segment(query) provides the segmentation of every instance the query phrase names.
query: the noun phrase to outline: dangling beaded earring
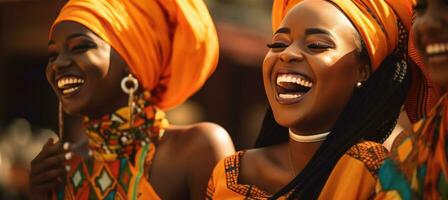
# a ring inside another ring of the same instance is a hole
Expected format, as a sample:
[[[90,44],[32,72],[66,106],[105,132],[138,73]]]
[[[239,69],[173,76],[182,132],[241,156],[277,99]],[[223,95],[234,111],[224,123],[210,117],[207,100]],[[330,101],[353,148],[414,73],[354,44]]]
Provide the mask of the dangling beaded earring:
[[[361,81],[358,81],[356,84],[357,89],[358,88],[361,88],[363,85]]]
[[[121,87],[124,93],[128,94],[129,96],[128,102],[129,114],[129,127],[132,127],[133,121],[134,102],[133,101],[134,97],[134,93],[138,88],[139,86],[138,81],[130,72],[129,75],[123,78],[121,82]]]

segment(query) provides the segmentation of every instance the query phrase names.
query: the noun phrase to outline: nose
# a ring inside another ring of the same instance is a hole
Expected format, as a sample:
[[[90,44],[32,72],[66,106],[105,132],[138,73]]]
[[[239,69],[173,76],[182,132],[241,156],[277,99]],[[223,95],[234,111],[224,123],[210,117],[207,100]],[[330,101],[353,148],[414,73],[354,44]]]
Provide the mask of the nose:
[[[68,67],[72,64],[72,59],[67,55],[62,53],[58,55],[51,65],[53,70],[58,71],[56,70],[61,70]]]
[[[303,61],[304,57],[301,51],[297,48],[291,45],[292,46],[290,46],[282,51],[279,55],[279,59],[284,62],[290,63],[291,62],[299,62]]]

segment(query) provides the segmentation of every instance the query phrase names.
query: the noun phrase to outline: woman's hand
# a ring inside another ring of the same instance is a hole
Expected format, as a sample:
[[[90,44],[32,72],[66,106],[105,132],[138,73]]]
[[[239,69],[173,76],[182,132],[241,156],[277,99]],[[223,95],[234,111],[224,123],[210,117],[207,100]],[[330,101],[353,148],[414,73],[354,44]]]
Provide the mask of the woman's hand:
[[[31,168],[29,181],[30,187],[30,199],[51,199],[51,192],[63,185],[66,173],[65,161],[71,159],[72,154],[69,150],[69,143],[62,144],[61,142],[55,143],[51,137],[43,147],[41,152],[31,161]]]

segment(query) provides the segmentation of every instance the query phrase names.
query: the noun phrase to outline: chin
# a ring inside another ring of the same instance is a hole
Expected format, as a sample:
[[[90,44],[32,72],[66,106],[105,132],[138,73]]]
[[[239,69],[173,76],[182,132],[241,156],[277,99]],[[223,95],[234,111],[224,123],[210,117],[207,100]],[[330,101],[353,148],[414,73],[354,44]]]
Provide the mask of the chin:
[[[448,67],[447,65],[447,70],[443,72],[441,72],[431,71],[431,78],[432,82],[433,82],[438,85],[446,89],[447,87],[448,89]]]
[[[291,128],[289,127],[294,127],[295,125],[300,124],[302,120],[299,118],[301,118],[298,114],[297,112],[279,111],[277,111],[273,109],[273,112],[275,120],[278,124],[284,127]]]
[[[64,112],[70,115],[84,115],[84,112],[82,112],[82,108],[77,107],[72,105],[64,105],[63,103],[62,107],[63,105]]]
[[[63,100],[61,101],[63,109],[64,109],[65,113],[69,114],[70,115],[86,115],[87,111],[86,113],[88,102],[87,104],[86,99],[79,99],[75,101],[73,100]]]

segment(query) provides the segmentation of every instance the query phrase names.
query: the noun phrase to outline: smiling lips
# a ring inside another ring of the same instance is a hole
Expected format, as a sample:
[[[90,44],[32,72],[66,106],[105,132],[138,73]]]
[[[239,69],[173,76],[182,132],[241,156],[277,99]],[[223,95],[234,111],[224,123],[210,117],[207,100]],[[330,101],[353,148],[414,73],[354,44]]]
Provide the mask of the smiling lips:
[[[425,52],[428,57],[428,59],[429,63],[436,64],[440,64],[446,62],[448,59],[448,43],[432,43],[425,46]]]
[[[312,88],[313,82],[300,74],[294,73],[283,73],[277,75],[276,82],[277,96],[277,100],[282,104],[291,104],[300,101],[303,96]]]
[[[57,87],[61,90],[63,95],[67,95],[72,93],[78,90],[84,83],[85,82],[84,79],[78,77],[70,76],[66,76],[64,77],[63,77],[58,80],[57,81]]]
[[[435,44],[430,44],[426,46],[426,54],[429,56],[434,56],[440,54],[448,53],[448,43],[433,43]]]

